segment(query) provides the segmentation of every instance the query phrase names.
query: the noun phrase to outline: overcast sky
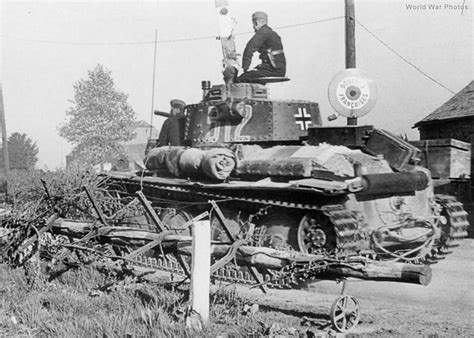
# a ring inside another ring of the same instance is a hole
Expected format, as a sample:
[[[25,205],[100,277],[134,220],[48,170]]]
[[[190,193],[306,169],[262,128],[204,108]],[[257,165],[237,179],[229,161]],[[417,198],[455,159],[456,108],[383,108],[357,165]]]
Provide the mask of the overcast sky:
[[[15,132],[27,133],[40,147],[38,167],[53,169],[64,166],[65,156],[72,147],[58,135],[57,127],[64,122],[73,94],[73,85],[99,63],[110,69],[117,88],[129,95],[129,102],[141,120],[150,121],[155,28],[158,30],[157,65],[154,109],[169,110],[169,99],[180,98],[189,103],[197,103],[201,97],[200,82],[205,79],[217,84],[222,82],[220,42],[216,40],[218,29],[214,0],[203,1],[71,2],[62,1],[34,2],[2,1],[1,73],[8,134]],[[446,101],[473,79],[472,0],[431,1],[419,0],[395,1],[371,1],[355,0],[356,19],[374,35],[358,24],[356,30],[357,67],[369,73],[378,86],[378,100],[372,112],[359,120],[359,124],[371,124],[398,134],[407,134],[410,139],[418,139],[418,132],[411,127]],[[344,68],[344,0],[322,1],[230,1],[231,11],[236,20],[236,45],[241,52],[251,35],[251,13],[261,9],[269,14],[269,24],[282,38],[287,59],[287,75],[292,81],[269,85],[271,97],[277,99],[302,99],[319,102],[324,125],[345,125],[345,117],[329,123],[326,118],[334,112],[329,103],[327,89],[332,77]],[[154,125],[159,128],[164,119],[155,117]],[[429,9],[432,4],[440,5],[439,9]],[[422,5],[417,9],[410,9],[410,5]]]

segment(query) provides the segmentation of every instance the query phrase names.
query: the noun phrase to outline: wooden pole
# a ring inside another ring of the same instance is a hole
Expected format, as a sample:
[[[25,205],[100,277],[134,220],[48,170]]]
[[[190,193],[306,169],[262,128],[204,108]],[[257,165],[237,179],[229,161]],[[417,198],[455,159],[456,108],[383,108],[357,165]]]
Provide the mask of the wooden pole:
[[[152,91],[151,109],[150,126],[149,138],[151,139],[152,135],[153,125],[154,107],[155,87],[155,77],[156,63],[156,59],[157,39],[157,29],[155,29],[154,51],[153,71]]]
[[[314,261],[327,261],[329,265],[326,270],[317,278],[331,280],[351,277],[366,280],[402,282],[423,285],[428,285],[431,280],[431,268],[426,265],[418,265],[389,261],[373,261],[360,257],[355,257],[339,262],[320,255],[314,255],[298,252],[283,251],[265,247],[243,246],[238,247],[235,257],[236,262],[240,265],[273,269],[280,269],[294,262],[307,263]],[[131,247],[139,247],[158,239],[163,240],[161,243],[164,253],[173,253],[192,257],[193,261],[192,282],[192,291],[196,296],[197,305],[192,307],[196,311],[202,311],[205,319],[209,311],[208,307],[209,295],[210,255],[218,259],[226,256],[231,248],[231,244],[217,243],[210,244],[209,222],[194,222],[193,236],[170,235],[162,236],[156,233],[130,227],[101,227],[96,234],[102,242]],[[76,238],[80,238],[91,231],[93,223],[89,222],[76,222],[60,219],[53,224],[53,232]],[[200,229],[201,224],[205,224],[204,229]],[[205,236],[201,232],[206,232]]]
[[[345,0],[345,59],[346,69],[351,68],[356,68],[356,59],[355,36],[355,15],[354,0]],[[357,117],[347,117],[347,125],[357,125]]]
[[[8,144],[6,129],[6,124],[4,108],[2,84],[0,82],[0,119],[1,127],[2,139],[2,143],[4,162],[4,164],[5,174],[8,182],[8,178],[10,175],[10,165],[9,161]]]
[[[355,15],[354,0],[345,0],[345,40],[346,68],[356,68],[356,59],[355,38]]]
[[[192,310],[199,314],[201,322],[205,325],[208,321],[209,317],[209,300],[211,251],[210,230],[210,221],[198,221],[193,224],[192,232],[193,238],[193,245],[191,282],[190,295]]]

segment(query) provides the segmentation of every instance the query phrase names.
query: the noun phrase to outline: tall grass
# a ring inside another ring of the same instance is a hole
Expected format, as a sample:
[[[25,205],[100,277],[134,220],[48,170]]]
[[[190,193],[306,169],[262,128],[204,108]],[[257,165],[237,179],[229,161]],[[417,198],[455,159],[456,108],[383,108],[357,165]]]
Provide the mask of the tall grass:
[[[26,336],[87,337],[92,336],[115,337],[171,337],[262,336],[268,327],[263,323],[272,323],[275,319],[274,314],[262,311],[251,315],[243,310],[246,304],[251,304],[250,300],[238,296],[234,288],[221,289],[211,297],[210,321],[202,332],[192,332],[185,327],[186,298],[187,294],[182,291],[171,291],[159,285],[138,283],[119,285],[108,292],[99,292],[101,286],[108,282],[107,278],[92,268],[84,267],[68,271],[51,281],[44,274],[32,284],[26,268],[12,268],[0,264],[0,336]]]
[[[166,337],[177,336],[182,337],[194,335],[186,330],[185,326],[174,318],[173,314],[182,306],[182,295],[168,291],[158,286],[139,284],[131,288],[117,288],[108,293],[94,292],[104,281],[104,277],[92,269],[84,268],[67,272],[55,281],[49,282],[45,279],[32,286],[27,277],[23,268],[12,269],[2,265],[0,269],[0,335],[35,335],[62,336],[155,336]]]

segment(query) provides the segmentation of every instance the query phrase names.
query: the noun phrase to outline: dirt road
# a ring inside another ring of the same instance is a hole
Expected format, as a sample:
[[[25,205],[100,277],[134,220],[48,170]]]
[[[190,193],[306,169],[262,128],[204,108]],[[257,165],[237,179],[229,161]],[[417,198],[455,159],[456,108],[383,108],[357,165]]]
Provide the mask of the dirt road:
[[[354,281],[349,283],[345,293],[359,298],[362,313],[361,322],[355,331],[364,335],[382,336],[391,336],[436,335],[452,337],[459,336],[474,336],[474,239],[463,240],[446,259],[432,266],[433,272],[432,282],[427,286],[385,282]],[[245,291],[246,296],[265,306],[269,309],[275,308],[290,312],[296,311],[302,314],[310,314],[317,319],[321,319],[320,330],[327,332],[327,315],[333,301],[340,293],[341,285],[337,285],[333,282],[325,281],[308,285],[305,290],[290,291],[270,290],[269,294],[264,296],[257,290]]]

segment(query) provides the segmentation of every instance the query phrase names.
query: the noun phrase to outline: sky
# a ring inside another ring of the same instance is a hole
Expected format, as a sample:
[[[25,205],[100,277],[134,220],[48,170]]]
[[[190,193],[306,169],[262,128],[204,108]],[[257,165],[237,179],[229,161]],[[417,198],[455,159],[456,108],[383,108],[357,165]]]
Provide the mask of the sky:
[[[128,100],[140,120],[151,121],[151,110],[169,110],[169,101],[174,98],[183,99],[187,104],[199,102],[202,96],[201,81],[208,80],[213,84],[222,84],[222,57],[220,43],[216,38],[219,32],[214,0],[200,1],[130,1],[126,2],[66,1],[1,1],[1,62],[0,75],[3,91],[7,134],[26,133],[39,147],[38,168],[56,169],[65,166],[65,156],[73,147],[58,134],[58,126],[66,121],[66,113],[74,96],[73,83],[86,78],[88,71],[101,64],[111,71],[117,89],[129,95]],[[357,121],[359,125],[368,124],[400,134],[406,134],[412,141],[419,138],[418,131],[412,127],[473,80],[473,0],[436,0],[376,1],[354,0],[356,21],[356,66],[370,75],[378,89],[377,103],[371,112]],[[324,126],[343,125],[347,122],[343,116],[330,123],[326,118],[334,113],[328,98],[328,87],[332,77],[345,68],[344,31],[344,0],[318,1],[251,1],[229,0],[231,12],[236,21],[235,29],[237,50],[241,52],[252,35],[251,14],[259,9],[268,13],[270,26],[281,36],[287,60],[287,75],[291,81],[268,85],[271,99],[307,100],[319,103]],[[155,89],[152,91],[155,30],[157,34]],[[153,123],[159,129],[165,118],[154,116]]]

